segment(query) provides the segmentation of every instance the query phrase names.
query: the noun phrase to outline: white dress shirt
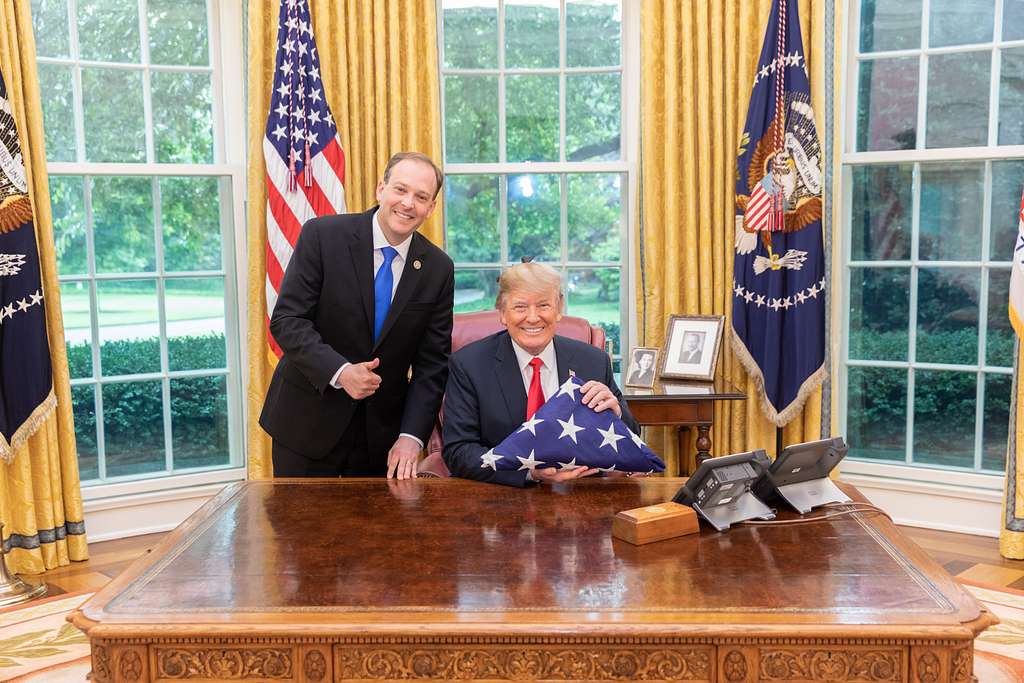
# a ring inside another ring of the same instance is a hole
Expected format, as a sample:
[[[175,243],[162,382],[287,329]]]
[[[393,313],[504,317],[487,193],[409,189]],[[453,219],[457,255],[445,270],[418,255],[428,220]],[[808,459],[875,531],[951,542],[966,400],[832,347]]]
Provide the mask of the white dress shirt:
[[[558,372],[556,356],[552,339],[538,356],[544,364],[540,367],[541,381],[541,387],[546,401],[559,390]],[[529,364],[534,356],[519,346],[516,342],[512,340],[513,347],[521,373],[528,397],[530,384],[533,376],[533,369]]]
[[[375,212],[372,217],[373,267],[374,278],[384,262],[383,247],[392,246],[397,252],[391,263],[393,277],[392,300],[398,287],[406,263],[412,237],[412,233],[403,241],[396,245],[390,245],[385,236],[378,221],[378,212]],[[337,389],[341,389],[340,379],[341,373],[351,364],[347,362],[340,367],[331,380],[331,386]],[[419,443],[422,448],[423,442],[414,435],[402,433],[403,436],[407,436]]]

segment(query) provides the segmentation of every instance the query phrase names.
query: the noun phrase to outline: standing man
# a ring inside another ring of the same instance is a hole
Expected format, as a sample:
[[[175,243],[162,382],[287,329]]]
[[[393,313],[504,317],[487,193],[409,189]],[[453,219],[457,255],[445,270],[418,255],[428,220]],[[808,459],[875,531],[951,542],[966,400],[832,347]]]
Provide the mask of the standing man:
[[[453,260],[417,232],[434,207],[444,177],[438,167],[424,154],[405,152],[392,156],[376,189],[377,206],[367,212],[314,218],[303,227],[283,280],[269,328],[284,354],[275,371],[265,401],[259,424],[272,436],[272,458],[275,477],[360,476],[416,477],[418,455],[437,417],[447,377],[447,362],[451,347],[454,283]]]

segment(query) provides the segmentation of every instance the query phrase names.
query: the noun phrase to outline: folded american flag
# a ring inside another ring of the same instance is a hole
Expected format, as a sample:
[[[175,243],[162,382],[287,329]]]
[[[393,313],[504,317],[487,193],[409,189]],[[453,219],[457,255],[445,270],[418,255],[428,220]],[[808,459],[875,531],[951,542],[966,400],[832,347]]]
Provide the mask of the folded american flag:
[[[582,403],[580,388],[584,383],[575,377],[569,377],[557,394],[549,399],[532,417],[499,444],[481,456],[481,467],[489,467],[496,470],[520,470],[554,467],[564,470],[580,466],[595,467],[605,472],[662,472],[665,468],[663,461],[609,409],[598,414]]]

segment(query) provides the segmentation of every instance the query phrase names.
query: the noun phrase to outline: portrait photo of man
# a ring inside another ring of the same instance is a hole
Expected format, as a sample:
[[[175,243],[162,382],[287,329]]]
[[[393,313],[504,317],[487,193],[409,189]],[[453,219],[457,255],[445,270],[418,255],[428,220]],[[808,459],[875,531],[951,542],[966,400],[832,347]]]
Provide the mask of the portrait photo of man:
[[[652,388],[655,379],[656,369],[657,349],[649,348],[636,348],[632,350],[627,378],[625,384],[629,386]]]
[[[682,347],[679,357],[679,362],[685,364],[699,364],[703,355],[705,338],[705,332],[699,332],[687,331],[684,336]]]

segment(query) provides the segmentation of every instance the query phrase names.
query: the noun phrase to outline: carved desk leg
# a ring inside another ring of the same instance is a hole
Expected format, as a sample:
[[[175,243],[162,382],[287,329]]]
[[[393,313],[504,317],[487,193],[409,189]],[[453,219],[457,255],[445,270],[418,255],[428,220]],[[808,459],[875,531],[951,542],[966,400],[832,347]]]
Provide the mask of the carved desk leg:
[[[711,452],[712,442],[710,436],[710,425],[701,425],[697,427],[698,435],[696,442],[697,451],[696,462],[697,468],[705,461],[711,458]]]

